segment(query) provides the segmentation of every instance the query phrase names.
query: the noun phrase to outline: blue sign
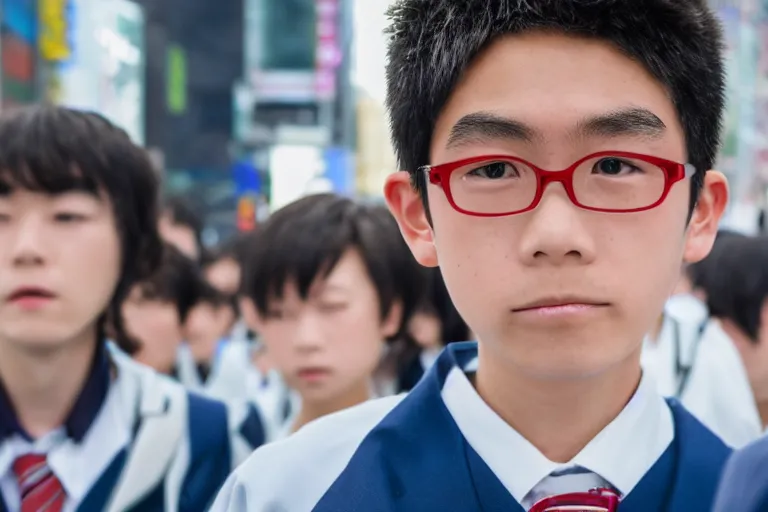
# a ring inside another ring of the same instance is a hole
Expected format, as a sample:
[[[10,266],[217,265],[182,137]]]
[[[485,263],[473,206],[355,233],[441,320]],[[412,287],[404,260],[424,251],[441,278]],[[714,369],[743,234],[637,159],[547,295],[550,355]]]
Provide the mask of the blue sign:
[[[327,148],[324,155],[326,167],[324,177],[332,183],[334,192],[341,194],[354,194],[355,190],[355,174],[354,163],[352,154],[348,149],[340,147]]]
[[[31,45],[36,45],[37,29],[36,31],[37,19],[37,4],[36,0],[2,0],[3,24],[18,37],[25,42]]]
[[[262,189],[261,177],[256,167],[250,162],[241,160],[233,164],[232,169],[232,176],[235,186],[235,196],[240,196],[252,194],[259,194]]]

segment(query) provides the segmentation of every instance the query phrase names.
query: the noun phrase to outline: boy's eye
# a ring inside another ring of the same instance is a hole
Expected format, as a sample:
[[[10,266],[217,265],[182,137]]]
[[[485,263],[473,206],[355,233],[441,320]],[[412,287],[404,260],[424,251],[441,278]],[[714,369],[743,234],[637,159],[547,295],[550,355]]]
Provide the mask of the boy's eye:
[[[55,220],[58,222],[67,223],[80,222],[86,219],[86,217],[80,214],[75,213],[71,212],[64,212],[55,214]]]
[[[267,320],[280,320],[284,318],[284,315],[282,311],[276,310],[272,310],[267,312],[266,316]]]
[[[348,307],[347,303],[336,302],[332,303],[328,302],[329,303],[322,303],[318,306],[322,312],[328,313],[332,313],[342,311]]]

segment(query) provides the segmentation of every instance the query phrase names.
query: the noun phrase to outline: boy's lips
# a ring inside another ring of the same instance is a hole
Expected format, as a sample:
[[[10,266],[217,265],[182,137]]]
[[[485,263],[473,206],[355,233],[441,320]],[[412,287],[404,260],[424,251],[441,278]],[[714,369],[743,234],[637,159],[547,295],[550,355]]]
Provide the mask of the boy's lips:
[[[307,367],[299,369],[296,374],[300,380],[307,382],[317,382],[329,376],[331,372],[330,368],[324,367]]]
[[[8,295],[6,300],[10,302],[15,302],[20,300],[37,299],[52,299],[56,297],[55,293],[46,288],[37,286],[21,286],[16,288]]]
[[[528,302],[521,306],[512,309],[513,312],[521,312],[547,309],[570,308],[579,308],[602,307],[611,305],[607,302],[600,300],[573,295],[569,296],[547,297]]]
[[[35,286],[20,286],[13,290],[5,299],[8,303],[23,310],[33,311],[44,307],[57,297],[53,292],[46,288]]]
[[[548,297],[529,302],[520,307],[515,308],[511,311],[522,320],[537,322],[570,321],[583,320],[609,306],[610,303],[590,298],[575,296],[562,296],[558,297]]]

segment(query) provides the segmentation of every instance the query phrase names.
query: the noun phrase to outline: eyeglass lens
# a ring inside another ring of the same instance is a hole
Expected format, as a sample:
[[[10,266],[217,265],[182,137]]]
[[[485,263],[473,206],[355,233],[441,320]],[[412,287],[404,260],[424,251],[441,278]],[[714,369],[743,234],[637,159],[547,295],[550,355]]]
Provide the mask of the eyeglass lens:
[[[580,163],[574,171],[572,179],[573,193],[578,204],[585,207],[620,211],[647,207],[657,202],[663,195],[666,183],[666,174],[663,168],[641,159],[602,155]],[[527,209],[536,198],[540,181],[538,174],[531,165],[512,159],[476,163],[455,169],[451,175],[449,187],[454,201],[459,208],[473,213],[490,214],[509,213]]]

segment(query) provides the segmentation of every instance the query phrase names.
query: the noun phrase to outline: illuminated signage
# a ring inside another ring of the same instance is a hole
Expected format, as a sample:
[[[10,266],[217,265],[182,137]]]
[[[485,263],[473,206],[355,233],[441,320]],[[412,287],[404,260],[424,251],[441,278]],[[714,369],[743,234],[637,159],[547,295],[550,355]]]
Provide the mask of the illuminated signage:
[[[40,28],[38,40],[39,47],[42,58],[48,61],[61,61],[66,60],[70,57],[71,51],[69,40],[68,0],[38,0],[38,12]]]

